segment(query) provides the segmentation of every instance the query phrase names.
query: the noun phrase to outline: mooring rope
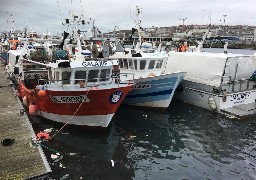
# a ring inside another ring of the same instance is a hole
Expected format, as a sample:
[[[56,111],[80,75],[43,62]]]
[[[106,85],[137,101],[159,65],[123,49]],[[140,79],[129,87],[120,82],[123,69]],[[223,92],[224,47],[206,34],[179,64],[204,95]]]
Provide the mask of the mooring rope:
[[[70,118],[58,131],[52,136],[50,137],[52,138],[56,135],[68,124],[78,111],[83,103],[83,101],[82,101],[79,106],[74,113]],[[86,92],[86,96],[87,96],[90,90],[88,88],[87,94]]]
[[[41,143],[39,143],[40,146],[53,152],[56,154],[58,153],[61,154],[59,152]]]

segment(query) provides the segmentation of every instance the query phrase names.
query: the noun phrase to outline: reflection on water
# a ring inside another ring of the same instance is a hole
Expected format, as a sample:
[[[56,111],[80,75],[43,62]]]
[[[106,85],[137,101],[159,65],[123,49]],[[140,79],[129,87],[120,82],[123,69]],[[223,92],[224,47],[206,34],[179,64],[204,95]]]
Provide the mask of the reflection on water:
[[[116,113],[109,129],[105,132],[90,131],[84,128],[72,126],[67,126],[46,145],[64,154],[63,159],[58,162],[51,165],[53,170],[53,178],[58,179],[69,173],[68,179],[111,179],[254,179],[256,176],[255,165],[256,167],[256,124],[254,120],[246,121],[234,121],[216,113],[179,102],[173,101],[167,111],[146,110],[122,106]],[[52,122],[37,118],[33,118],[34,127],[41,130],[47,128],[52,127],[56,130],[60,128],[61,124],[52,124]],[[45,150],[47,157],[50,157],[51,151]],[[111,164],[111,160],[115,161],[114,168]]]

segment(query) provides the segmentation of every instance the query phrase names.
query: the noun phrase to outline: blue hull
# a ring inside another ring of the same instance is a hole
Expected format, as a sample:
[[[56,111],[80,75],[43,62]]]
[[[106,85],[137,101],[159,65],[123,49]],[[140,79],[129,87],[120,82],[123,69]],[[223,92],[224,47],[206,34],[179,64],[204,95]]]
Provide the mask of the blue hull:
[[[178,73],[174,74],[169,74],[139,79],[134,86],[134,87],[130,93],[128,94],[123,102],[124,104],[137,106],[152,107],[157,107],[164,108],[168,107],[172,99],[172,97],[176,88],[180,82],[183,77]]]

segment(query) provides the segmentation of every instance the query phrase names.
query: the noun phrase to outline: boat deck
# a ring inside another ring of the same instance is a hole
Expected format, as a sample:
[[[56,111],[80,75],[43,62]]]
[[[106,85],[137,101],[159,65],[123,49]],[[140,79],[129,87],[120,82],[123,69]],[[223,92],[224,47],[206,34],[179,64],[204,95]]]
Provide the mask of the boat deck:
[[[8,146],[4,146],[1,142],[0,147],[0,179],[32,179],[34,178],[39,179],[44,179],[50,176],[51,169],[41,148],[42,147],[35,147],[31,146],[31,137],[35,136],[34,132],[27,116],[26,113],[22,113],[22,107],[21,103],[17,97],[15,96],[13,88],[9,86],[9,82],[6,78],[6,75],[1,65],[0,70],[0,109],[1,107],[0,116],[0,141],[7,139],[16,139]]]
[[[223,112],[239,117],[255,117],[256,111],[256,102],[252,102],[252,103],[237,105],[236,105],[232,107],[222,109]]]

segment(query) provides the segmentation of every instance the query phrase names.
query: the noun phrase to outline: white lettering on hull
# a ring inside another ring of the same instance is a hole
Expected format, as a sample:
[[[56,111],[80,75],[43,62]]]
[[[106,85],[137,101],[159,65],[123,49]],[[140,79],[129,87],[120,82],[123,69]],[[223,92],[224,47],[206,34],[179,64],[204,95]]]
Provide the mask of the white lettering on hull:
[[[90,101],[86,95],[83,95],[79,96],[50,96],[52,101],[55,103],[75,103],[88,102]]]

